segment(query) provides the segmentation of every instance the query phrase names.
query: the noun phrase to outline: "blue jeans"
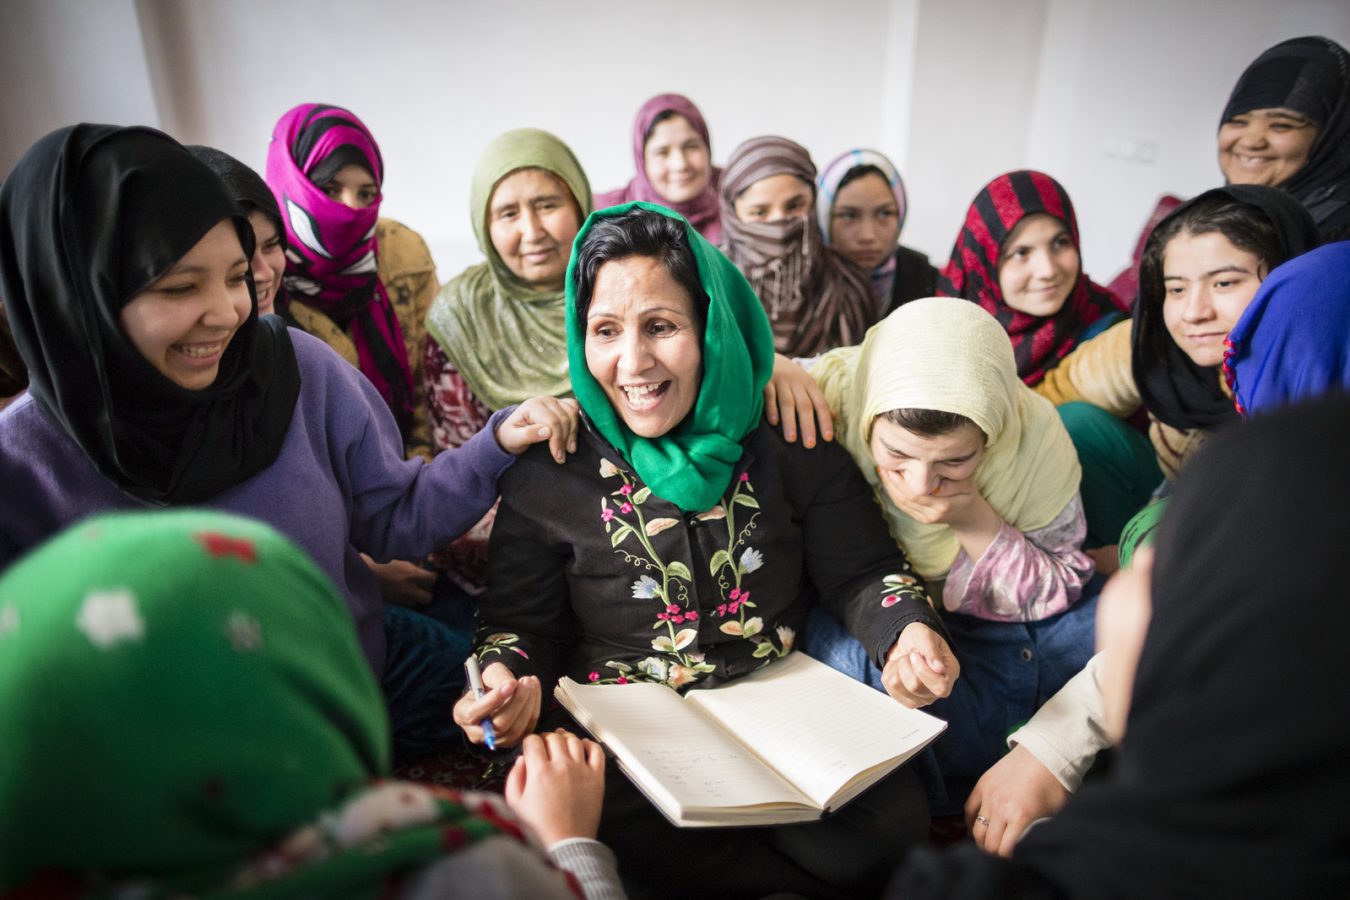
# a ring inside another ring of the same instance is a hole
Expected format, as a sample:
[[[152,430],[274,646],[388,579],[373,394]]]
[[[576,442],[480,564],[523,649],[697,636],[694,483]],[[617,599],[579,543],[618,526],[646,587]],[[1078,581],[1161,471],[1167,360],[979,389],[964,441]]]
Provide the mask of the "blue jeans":
[[[1006,737],[1033,715],[1035,711],[1084,666],[1093,653],[1097,595],[1106,579],[1096,575],[1084,588],[1083,597],[1069,610],[1044,620],[1025,623],[1002,623],[944,611],[943,618],[962,670],[950,696],[935,702],[924,710],[948,722],[948,728],[914,763],[924,781],[934,816],[957,814],[978,778],[1007,752]],[[832,616],[816,608],[808,623],[803,652],[835,669],[884,692],[880,671],[872,662],[863,646]]]
[[[386,667],[381,683],[391,721],[395,766],[424,757],[459,742],[462,732],[452,719],[452,708],[463,692],[465,682],[464,663],[473,646],[473,600],[466,595],[445,597],[438,584],[435,602],[424,612],[396,606],[386,606],[384,619],[387,645]]]

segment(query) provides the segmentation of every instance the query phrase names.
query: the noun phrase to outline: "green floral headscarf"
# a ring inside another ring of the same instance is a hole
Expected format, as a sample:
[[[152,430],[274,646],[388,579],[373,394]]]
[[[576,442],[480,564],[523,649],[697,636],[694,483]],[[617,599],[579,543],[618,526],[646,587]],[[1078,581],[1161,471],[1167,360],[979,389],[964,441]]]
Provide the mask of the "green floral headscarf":
[[[479,400],[494,410],[540,395],[564,396],[570,393],[564,321],[564,295],[562,291],[536,291],[521,282],[510,270],[494,248],[488,229],[488,213],[493,190],[504,177],[523,168],[540,168],[556,176],[568,187],[584,219],[592,211],[592,195],[586,176],[572,151],[555,135],[536,129],[517,129],[498,136],[483,151],[472,179],[469,207],[473,230],[487,261],[467,269],[441,289],[428,314],[426,326]]]
[[[763,409],[763,391],[772,373],[774,357],[773,334],[762,305],[740,270],[682,217],[663,206],[642,202],[633,202],[598,211],[587,219],[576,239],[566,277],[568,350],[576,399],[602,435],[623,455],[654,493],[686,511],[706,511],[722,498],[742,453],[741,441],[758,425]],[[699,395],[690,414],[666,435],[652,439],[636,436],[623,422],[588,369],[585,356],[585,324],[576,314],[576,269],[579,250],[597,220],[621,215],[636,209],[649,210],[683,223],[709,303],[703,346],[703,372]]]
[[[352,623],[336,589],[309,558],[268,526],[221,513],[177,510],[110,515],[82,522],[15,564],[0,583],[0,893],[55,875],[92,894],[126,889],[149,897],[220,890],[259,896],[375,896],[384,877],[499,829],[490,817],[467,815],[460,798],[421,786],[370,781],[388,771],[390,738],[381,693],[362,656]],[[266,855],[284,841],[287,852]]]

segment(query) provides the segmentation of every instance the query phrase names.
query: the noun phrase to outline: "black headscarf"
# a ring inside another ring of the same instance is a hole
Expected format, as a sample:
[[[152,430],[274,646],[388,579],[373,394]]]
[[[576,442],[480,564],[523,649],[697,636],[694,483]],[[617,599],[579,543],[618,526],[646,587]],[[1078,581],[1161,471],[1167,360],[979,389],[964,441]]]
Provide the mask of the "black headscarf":
[[[1170,336],[1163,318],[1164,292],[1161,245],[1171,232],[1170,224],[1197,204],[1221,195],[1257,208],[1272,222],[1284,251],[1281,259],[1264,261],[1272,268],[1321,244],[1314,221],[1298,201],[1279,189],[1252,185],[1231,185],[1207,191],[1177,208],[1157,225],[1149,237],[1141,262],[1139,292],[1134,311],[1132,363],[1133,375],[1147,410],[1164,423],[1180,429],[1211,428],[1238,419],[1233,402],[1221,389],[1219,367],[1202,367],[1196,364]]]
[[[275,226],[282,241],[286,241],[286,231],[275,197],[260,174],[231,155],[212,147],[201,145],[187,145],[188,152],[214,172],[225,184],[229,193],[247,214],[257,210],[268,216]]]
[[[1243,72],[1227,102],[1220,124],[1255,109],[1283,108],[1293,110],[1313,122],[1319,130],[1305,164],[1290,178],[1279,186],[1302,202],[1312,215],[1325,242],[1350,238],[1350,53],[1333,40],[1315,35],[1286,40],[1265,51]]]
[[[283,249],[287,246],[287,232],[275,197],[260,174],[231,155],[212,147],[201,145],[187,145],[186,149],[215,173],[224,183],[230,194],[247,215],[257,211],[262,212],[272,222]],[[276,313],[288,319],[284,281],[279,279],[277,295],[272,299]]]
[[[1124,741],[1109,779],[1085,786],[1054,820],[1032,829],[1008,861],[971,851],[942,857],[921,855],[895,885],[895,897],[1231,897],[1342,898],[1350,895],[1350,705],[1345,704],[1345,644],[1350,618],[1339,555],[1350,542],[1350,520],[1344,509],[1350,486],[1344,448],[1350,443],[1350,398],[1340,396],[1282,410],[1227,431],[1202,450],[1183,473],[1159,530],[1152,583],[1153,613],[1139,664]]]
[[[253,252],[252,229],[220,180],[170,137],[152,129],[83,124],[55,131],[36,143],[16,165],[0,193],[0,289],[19,350],[29,370],[31,393],[104,475],[131,497],[152,505],[201,502],[257,473],[275,460],[290,424],[300,382],[293,346],[280,320],[259,321],[255,310],[237,330],[223,356],[215,383],[202,390],[186,390],[162,375],[141,354],[120,326],[119,312],[140,291],[169,269],[220,221],[231,218],[246,256]]]

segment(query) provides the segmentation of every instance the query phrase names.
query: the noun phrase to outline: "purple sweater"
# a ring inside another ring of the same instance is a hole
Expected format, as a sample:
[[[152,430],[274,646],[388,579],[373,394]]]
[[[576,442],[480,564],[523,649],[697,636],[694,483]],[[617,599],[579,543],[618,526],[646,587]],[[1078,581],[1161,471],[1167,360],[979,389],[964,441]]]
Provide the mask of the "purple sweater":
[[[290,329],[303,384],[288,433],[277,459],[264,471],[216,496],[206,506],[266,521],[300,545],[334,581],[346,599],[367,659],[378,678],[386,663],[382,603],[377,582],[357,552],[357,547],[378,560],[420,559],[464,532],[484,515],[497,498],[497,478],[515,459],[497,445],[492,431],[510,410],[499,411],[483,430],[462,447],[439,454],[432,463],[403,459],[397,425],[378,393],[363,375],[315,337]],[[139,505],[98,472],[82,451],[28,394],[0,412],[0,570],[57,532],[90,515]]]

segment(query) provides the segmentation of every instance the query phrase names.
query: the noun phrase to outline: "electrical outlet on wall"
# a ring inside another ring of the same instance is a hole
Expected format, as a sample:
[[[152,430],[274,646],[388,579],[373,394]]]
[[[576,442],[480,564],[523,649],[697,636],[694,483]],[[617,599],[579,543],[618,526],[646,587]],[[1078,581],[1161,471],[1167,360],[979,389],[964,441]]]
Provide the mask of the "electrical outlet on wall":
[[[1157,155],[1157,147],[1156,142],[1150,140],[1112,135],[1105,138],[1102,145],[1103,153],[1107,158],[1136,163],[1151,165],[1155,162]]]

